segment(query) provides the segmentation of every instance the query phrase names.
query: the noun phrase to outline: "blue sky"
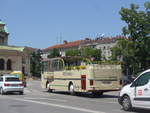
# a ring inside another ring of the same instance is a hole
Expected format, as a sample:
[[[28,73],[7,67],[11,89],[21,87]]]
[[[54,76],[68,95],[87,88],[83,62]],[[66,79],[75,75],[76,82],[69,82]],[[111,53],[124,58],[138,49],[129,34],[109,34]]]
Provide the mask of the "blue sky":
[[[121,28],[126,24],[122,21],[120,19],[119,11],[121,7],[129,7],[130,4],[133,3],[140,5],[143,9],[144,2],[149,0],[0,0],[0,19],[7,24],[7,27],[10,34],[9,37],[9,44],[11,45],[24,46],[28,46],[36,48],[46,48],[53,45],[61,43],[65,40],[71,41],[80,40],[89,37],[94,38],[103,34],[109,37],[119,35],[121,34]]]

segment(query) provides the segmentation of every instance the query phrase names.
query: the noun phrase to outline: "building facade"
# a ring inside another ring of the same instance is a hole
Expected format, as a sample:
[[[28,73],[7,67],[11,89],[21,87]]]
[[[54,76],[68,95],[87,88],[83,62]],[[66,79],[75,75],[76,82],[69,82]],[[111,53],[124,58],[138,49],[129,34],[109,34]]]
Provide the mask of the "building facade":
[[[94,48],[102,50],[101,51],[102,60],[110,60],[111,54],[112,56],[111,48],[115,46],[117,43],[118,39],[124,38],[126,37],[121,36],[117,36],[115,37],[103,37],[97,38],[93,40],[89,39],[91,38],[86,38],[86,39],[82,41],[80,47],[89,47]]]
[[[58,49],[60,53],[61,56],[66,56],[66,51],[74,49],[79,49],[81,42],[81,40],[77,40],[77,41],[70,42],[64,41],[64,43],[62,44],[60,44],[48,47],[48,48],[43,49],[43,56],[41,57],[46,58],[48,58],[48,56],[53,50],[54,49]]]
[[[22,71],[24,74],[29,75],[30,73],[30,55],[29,57],[30,48],[26,47],[24,47],[12,46],[8,45],[8,36],[9,34],[7,30],[5,25],[7,25],[4,22],[0,21],[0,74],[7,73],[9,73],[13,71]]]
[[[68,50],[75,49],[79,49],[83,47],[87,47],[99,49],[101,52],[102,60],[110,60],[111,54],[112,56],[111,48],[115,46],[117,44],[117,40],[125,37],[121,36],[117,36],[115,37],[109,37],[97,38],[93,40],[89,38],[87,38],[84,40],[80,40],[72,42],[66,42],[63,44],[62,44],[51,46],[45,49],[43,49],[43,58],[47,58],[47,57],[51,52],[54,48],[59,50],[60,51],[60,55],[63,56],[65,56],[65,52]]]

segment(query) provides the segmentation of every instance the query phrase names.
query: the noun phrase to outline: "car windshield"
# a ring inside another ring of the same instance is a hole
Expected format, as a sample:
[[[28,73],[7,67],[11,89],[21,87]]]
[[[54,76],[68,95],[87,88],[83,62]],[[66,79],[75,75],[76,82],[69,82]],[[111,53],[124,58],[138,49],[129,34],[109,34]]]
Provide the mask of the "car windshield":
[[[8,77],[4,80],[7,81],[12,82],[16,81],[20,81],[19,78],[15,77]]]

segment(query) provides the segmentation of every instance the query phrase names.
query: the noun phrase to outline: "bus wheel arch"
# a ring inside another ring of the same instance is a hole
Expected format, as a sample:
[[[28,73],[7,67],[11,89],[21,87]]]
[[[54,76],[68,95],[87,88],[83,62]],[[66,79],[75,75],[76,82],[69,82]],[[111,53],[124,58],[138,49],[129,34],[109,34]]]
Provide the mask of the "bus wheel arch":
[[[49,81],[46,81],[46,88],[48,88]]]
[[[68,90],[71,95],[75,95],[75,91],[73,82],[71,80],[68,85]]]
[[[53,91],[48,84],[49,84],[49,81],[47,81],[46,84],[46,88],[48,92],[52,92]]]

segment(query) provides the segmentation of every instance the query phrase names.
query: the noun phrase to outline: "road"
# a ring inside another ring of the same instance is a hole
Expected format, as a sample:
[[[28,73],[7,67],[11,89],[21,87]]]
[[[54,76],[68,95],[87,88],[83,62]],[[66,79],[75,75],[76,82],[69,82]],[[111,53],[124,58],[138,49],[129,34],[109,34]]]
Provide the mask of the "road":
[[[117,99],[118,92],[112,92],[104,93],[104,95],[100,97],[96,97],[92,98],[88,95],[90,94],[78,94],[78,96],[72,96],[70,95],[66,92],[59,92],[49,93],[45,90],[40,87],[40,81],[36,80],[37,81],[33,80],[32,81],[28,81],[28,85],[26,89],[25,87],[25,94],[23,95],[19,95],[16,93],[12,94],[0,95],[0,113],[128,113],[128,112],[123,111],[120,105],[118,104]],[[142,110],[138,109],[140,110],[135,110],[129,113],[149,113],[150,111],[146,110]]]

